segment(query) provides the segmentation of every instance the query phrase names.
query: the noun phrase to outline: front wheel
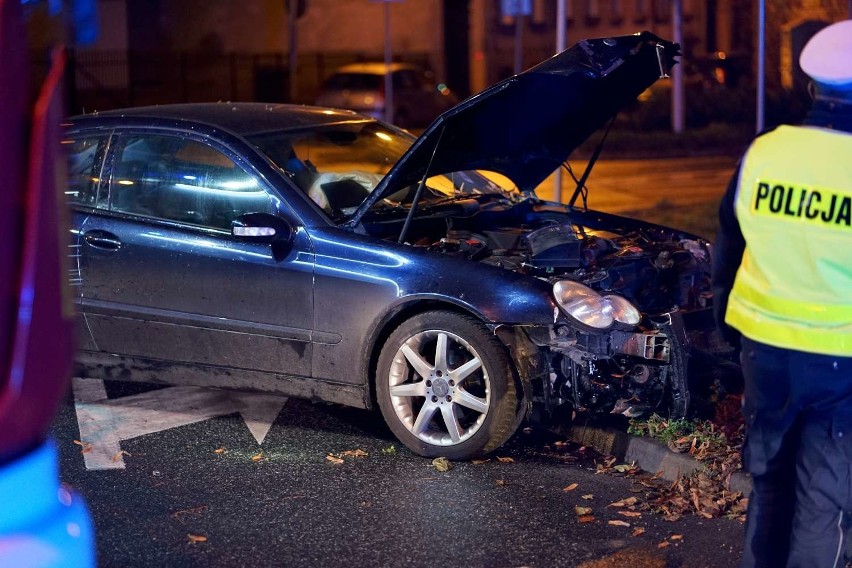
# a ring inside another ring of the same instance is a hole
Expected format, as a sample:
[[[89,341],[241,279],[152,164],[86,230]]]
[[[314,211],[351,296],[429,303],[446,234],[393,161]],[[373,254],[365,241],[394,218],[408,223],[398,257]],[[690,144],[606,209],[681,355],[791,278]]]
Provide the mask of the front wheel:
[[[444,456],[450,459],[466,459],[485,454],[501,446],[514,432],[516,425],[517,396],[512,368],[504,348],[496,337],[474,318],[450,312],[435,311],[421,314],[403,322],[389,337],[383,348],[377,365],[376,388],[378,402],[385,420],[398,439],[414,452],[426,457]]]

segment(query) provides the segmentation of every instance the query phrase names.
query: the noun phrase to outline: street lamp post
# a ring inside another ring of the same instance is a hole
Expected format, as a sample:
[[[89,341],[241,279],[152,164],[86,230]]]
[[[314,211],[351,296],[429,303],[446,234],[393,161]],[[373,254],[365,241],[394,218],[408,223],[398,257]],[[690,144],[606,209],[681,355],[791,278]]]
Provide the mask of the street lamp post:
[[[685,117],[684,75],[683,64],[674,66],[673,73],[672,98],[672,115],[671,119],[672,123],[672,129],[674,133],[682,133],[684,129]],[[682,46],[683,42],[682,23],[683,23],[682,4],[682,0],[672,0],[672,15],[673,41]]]
[[[393,122],[393,85],[391,69],[390,67],[392,62],[391,41],[390,10],[390,0],[385,0],[383,4],[384,12],[384,59],[386,70],[384,77],[384,89],[385,95],[384,100],[385,104],[384,113],[384,118],[386,122]]]
[[[757,71],[756,132],[759,133],[764,130],[765,98],[765,69],[766,47],[766,7],[765,0],[758,0],[758,52]]]
[[[566,47],[566,3],[570,0],[557,0],[556,43],[556,53],[561,53]],[[561,166],[557,168],[554,177],[554,202],[561,202],[562,170]]]

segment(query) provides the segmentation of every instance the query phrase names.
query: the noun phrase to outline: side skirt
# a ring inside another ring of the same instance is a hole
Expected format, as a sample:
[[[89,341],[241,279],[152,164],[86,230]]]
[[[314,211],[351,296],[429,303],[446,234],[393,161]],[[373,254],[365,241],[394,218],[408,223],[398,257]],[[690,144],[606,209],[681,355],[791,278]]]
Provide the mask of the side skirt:
[[[366,409],[372,408],[366,388],[362,385],[345,384],[289,375],[248,370],[162,361],[154,359],[137,358],[85,351],[78,351],[75,360],[75,376],[108,380],[155,383],[174,385],[219,388],[234,390],[263,392]]]

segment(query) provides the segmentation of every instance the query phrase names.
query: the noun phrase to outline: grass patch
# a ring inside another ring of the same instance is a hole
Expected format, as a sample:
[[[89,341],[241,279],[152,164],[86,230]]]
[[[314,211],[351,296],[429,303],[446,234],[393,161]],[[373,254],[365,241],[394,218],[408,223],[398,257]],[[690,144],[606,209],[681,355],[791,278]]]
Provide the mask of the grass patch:
[[[722,155],[739,156],[743,153],[754,136],[754,125],[719,123],[712,123],[705,127],[685,129],[681,134],[666,130],[646,130],[617,126],[610,130],[603,148],[602,157],[607,159],[620,158],[643,158],[682,157],[706,155]],[[591,136],[574,151],[573,157],[590,157],[604,133],[600,131]]]
[[[655,438],[666,444],[674,451],[683,452],[689,449],[692,454],[714,455],[720,452],[726,452],[730,450],[730,443],[725,435],[710,421],[692,420],[672,420],[663,418],[656,414],[644,420],[631,420],[627,430],[629,434]],[[702,455],[695,456],[700,459]]]
[[[692,206],[678,206],[663,197],[654,207],[645,209],[628,212],[625,216],[631,217],[692,233],[712,241],[714,240],[718,229],[718,203],[714,202],[703,203]]]

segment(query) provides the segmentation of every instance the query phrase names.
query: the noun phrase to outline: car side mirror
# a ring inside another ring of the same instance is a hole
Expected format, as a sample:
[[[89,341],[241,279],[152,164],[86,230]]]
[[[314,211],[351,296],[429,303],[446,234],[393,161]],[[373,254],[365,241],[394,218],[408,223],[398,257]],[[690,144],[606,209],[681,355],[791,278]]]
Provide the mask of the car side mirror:
[[[289,254],[293,244],[296,229],[286,219],[265,213],[250,213],[239,216],[231,222],[231,234],[240,241],[262,243],[267,243],[271,245],[273,257],[279,263]]]

